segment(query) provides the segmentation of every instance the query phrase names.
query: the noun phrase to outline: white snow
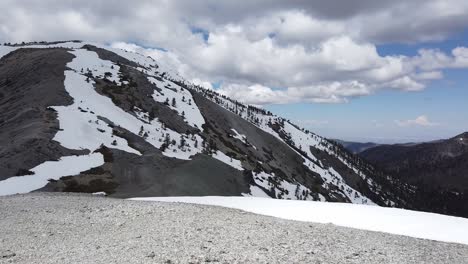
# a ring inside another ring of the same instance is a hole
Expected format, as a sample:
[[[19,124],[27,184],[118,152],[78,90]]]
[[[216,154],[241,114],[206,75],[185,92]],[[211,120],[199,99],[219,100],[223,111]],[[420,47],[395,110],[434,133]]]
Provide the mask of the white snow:
[[[85,45],[87,44],[91,44],[92,43],[78,42],[63,42],[65,43],[51,44],[47,44],[39,45],[41,44],[31,45],[27,45],[23,47],[28,48],[39,48],[37,49],[46,48],[59,48],[76,49],[80,48]]]
[[[305,160],[304,165],[308,167],[311,170],[321,175],[321,176],[324,181],[322,185],[327,189],[331,189],[332,185],[336,186],[341,192],[343,194],[353,203],[359,204],[376,205],[373,201],[362,194],[358,191],[346,184],[346,183],[340,174],[335,170],[331,167],[327,169],[324,169],[320,166],[306,159]]]
[[[212,154],[212,157],[221,161],[224,163],[229,165],[238,170],[244,170],[244,168],[243,168],[240,160],[235,159],[228,156],[222,152],[218,150],[216,153]]]
[[[138,70],[142,71],[145,70],[148,74],[153,75],[157,75],[164,72],[168,79],[174,79],[180,81],[185,81],[178,73],[174,68],[168,65],[165,65],[163,60],[156,61],[153,57],[143,55],[139,53],[129,50],[119,49],[121,48],[115,48],[107,46],[103,46],[98,44],[92,44],[94,45],[111,51],[122,57],[134,62],[142,66]]]
[[[250,193],[245,193],[241,194],[244,196],[259,197],[268,198],[272,198],[267,194],[262,190],[262,189],[257,186],[253,185],[251,185],[250,188]]]
[[[240,140],[240,141],[245,143],[246,141],[246,136],[242,134],[240,134],[233,128],[230,130],[234,132],[234,134],[232,136],[237,139]]]
[[[193,97],[189,91],[177,85],[172,82],[165,80],[161,81],[153,77],[148,77],[148,80],[152,83],[158,86],[162,91],[155,90],[153,94],[153,99],[158,102],[163,103],[168,99],[169,107],[177,112],[180,116],[184,117],[185,121],[190,125],[199,129],[202,131],[203,129],[202,127],[205,122],[203,117],[197,106],[194,101]],[[174,107],[172,104],[172,100],[174,99],[176,103]]]
[[[110,61],[100,59],[97,53],[83,49],[75,49],[72,53],[77,57],[67,64],[67,66],[74,70],[83,74],[87,73],[88,69],[92,72],[93,76],[104,78],[106,72],[111,74],[111,76],[108,76],[107,79],[115,82],[119,85],[121,85],[119,75],[120,67],[112,62]]]
[[[312,193],[311,190],[299,183],[292,183],[285,180],[275,179],[275,173],[270,174],[263,172],[258,173],[254,173],[253,177],[256,184],[268,190],[274,189],[275,198],[278,198],[292,200],[313,200],[313,197],[309,195]],[[264,193],[261,189],[255,186],[251,186],[251,196],[258,197],[264,197],[262,193]],[[272,181],[276,181],[278,184],[275,186]],[[252,189],[254,189],[254,193],[252,193]],[[258,188],[258,190],[254,188],[254,187]],[[255,195],[259,193],[261,195]],[[258,192],[259,189],[261,193]]]
[[[99,196],[107,196],[107,193],[105,192],[100,191],[102,192],[96,192],[92,193],[92,195]]]
[[[365,230],[376,231],[419,238],[459,243],[468,245],[468,219],[437,214],[400,209],[342,203],[330,203],[307,201],[298,201],[249,197],[156,197],[152,198],[133,198],[129,200],[144,201],[178,202],[220,206],[243,210],[249,212],[292,220],[321,223],[331,223],[340,226],[355,228]]]
[[[71,52],[76,56],[67,66],[73,70],[65,71],[65,89],[74,100],[74,104],[70,106],[64,106],[52,107],[58,111],[59,124],[63,131],[59,131],[53,139],[59,142],[65,147],[75,149],[89,149],[93,151],[103,144],[111,148],[117,148],[131,153],[140,154],[137,150],[130,148],[125,140],[112,135],[112,129],[106,125],[103,121],[98,120],[97,116],[105,117],[116,125],[126,129],[134,134],[143,136],[146,133],[145,140],[154,146],[160,148],[167,133],[178,145],[183,135],[164,127],[162,123],[155,119],[150,122],[140,119],[148,113],[139,113],[135,116],[125,111],[114,104],[111,99],[96,92],[93,86],[94,81],[87,82],[85,77],[81,72],[82,67],[85,72],[87,68],[98,74],[103,74],[103,72],[112,70],[110,62],[100,60],[95,52],[83,50],[76,50]],[[200,152],[202,139],[198,135],[185,138],[185,146],[178,149],[176,145],[171,145],[165,150],[164,155],[181,159],[190,159],[190,157]],[[200,143],[195,149],[195,141]],[[111,144],[115,139],[117,144]],[[88,111],[85,114],[82,110]],[[93,69],[97,66],[98,70]],[[114,70],[118,69],[114,66]],[[116,75],[114,71],[113,76]]]
[[[57,180],[64,176],[73,176],[79,174],[79,173],[104,164],[104,160],[102,154],[98,153],[93,153],[89,155],[75,156],[68,156],[60,158],[58,161],[47,161],[37,166],[30,170],[34,173],[33,175],[17,176],[9,178],[0,182],[0,195],[8,195],[20,193],[27,193],[43,187],[48,183],[48,179],[53,179]]]
[[[13,47],[0,45],[0,59],[4,56],[17,49],[16,47]]]
[[[93,114],[88,111],[87,113],[81,112],[78,108],[81,103],[76,103],[70,106],[59,106],[53,107],[58,113],[58,118],[60,127],[62,130],[57,132],[53,140],[60,142],[62,146],[71,149],[84,149],[95,150],[99,148],[102,144],[108,147],[122,150],[133,154],[141,155],[140,152],[128,146],[128,142],[124,139],[117,136],[113,135],[112,128],[107,125],[104,121],[98,119],[96,114]],[[70,80],[70,78],[74,73],[67,72],[65,83]]]

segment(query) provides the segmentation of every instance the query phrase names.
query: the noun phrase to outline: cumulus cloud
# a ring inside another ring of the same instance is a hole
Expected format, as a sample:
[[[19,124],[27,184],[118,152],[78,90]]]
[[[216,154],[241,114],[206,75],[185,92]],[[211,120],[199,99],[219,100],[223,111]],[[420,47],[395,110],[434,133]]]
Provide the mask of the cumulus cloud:
[[[423,126],[425,127],[436,126],[440,124],[429,121],[429,118],[425,115],[421,115],[414,119],[406,120],[400,121],[402,120],[395,120],[395,122],[398,126],[402,127],[413,126]]]
[[[346,102],[352,98],[372,94],[383,89],[394,89],[408,91],[422,91],[431,81],[443,78],[443,69],[468,67],[468,47],[458,47],[447,53],[432,49],[422,49],[413,57],[399,55],[381,56],[375,45],[383,43],[407,43],[441,40],[466,27],[468,23],[468,2],[454,0],[374,1],[368,0],[346,1],[337,0],[323,1],[298,0],[288,1],[254,0],[245,2],[208,0],[193,1],[189,0],[159,1],[148,0],[134,1],[116,0],[111,2],[99,1],[48,0],[41,1],[29,0],[19,1],[5,0],[0,2],[0,8],[5,11],[0,18],[0,41],[9,42],[40,40],[81,39],[108,43],[115,47],[139,52],[153,57],[178,72],[187,79],[211,89],[213,83],[220,83],[219,92],[248,103],[261,104],[302,102],[331,103]]]

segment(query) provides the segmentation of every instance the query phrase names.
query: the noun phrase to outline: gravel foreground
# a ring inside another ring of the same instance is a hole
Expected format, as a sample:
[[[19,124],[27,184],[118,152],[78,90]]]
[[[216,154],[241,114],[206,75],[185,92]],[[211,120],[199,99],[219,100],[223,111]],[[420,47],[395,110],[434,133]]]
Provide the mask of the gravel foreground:
[[[292,221],[257,215],[227,208],[187,204],[129,201],[78,194],[35,193],[31,194],[0,197],[0,263],[210,263],[375,263],[468,263],[468,246],[459,244],[446,243],[328,225]]]

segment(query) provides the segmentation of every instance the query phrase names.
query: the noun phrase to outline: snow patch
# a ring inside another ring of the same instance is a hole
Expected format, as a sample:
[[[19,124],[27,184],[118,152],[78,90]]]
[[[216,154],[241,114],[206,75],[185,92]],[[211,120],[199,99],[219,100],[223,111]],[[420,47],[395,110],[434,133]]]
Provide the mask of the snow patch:
[[[240,160],[235,159],[228,156],[222,152],[218,150],[217,152],[212,154],[212,157],[219,160],[228,165],[236,169],[241,171],[244,170],[244,169]]]
[[[119,149],[131,153],[141,155],[141,153],[129,146],[127,140],[114,135],[111,127],[103,121],[98,119],[97,115],[86,106],[76,102],[70,106],[56,106],[52,108],[57,111],[58,115],[59,125],[62,130],[58,131],[54,137],[54,140],[59,142],[63,146],[70,149],[87,149],[93,151],[97,149],[102,145],[112,148]],[[80,77],[73,73],[67,71],[65,82],[66,86],[75,77]]]
[[[104,159],[102,154],[98,153],[93,153],[89,155],[73,156],[68,156],[60,158],[58,161],[47,161],[31,169],[34,175],[17,176],[9,178],[0,182],[0,195],[8,195],[20,193],[27,193],[43,187],[48,184],[48,179],[52,179],[57,180],[64,176],[71,176],[78,175],[79,173],[104,164]]]
[[[179,115],[183,117],[186,122],[193,127],[203,130],[202,126],[206,123],[190,92],[187,90],[173,83],[166,80],[162,79],[162,81],[156,78],[152,77],[148,77],[149,81],[157,86],[162,91],[155,90],[153,94],[153,99],[158,102],[167,104],[167,106],[176,111]]]
[[[292,200],[313,200],[312,194],[311,190],[299,183],[292,183],[274,176],[276,175],[274,173],[270,174],[263,172],[259,173],[254,173],[253,177],[256,184],[261,187],[268,190],[272,190],[274,192],[275,198],[285,199]],[[251,194],[253,196],[257,196],[252,193]],[[258,186],[257,188],[261,190]]]
[[[243,193],[242,195],[247,197],[252,196],[250,197],[255,197],[272,198],[267,194],[260,188],[257,186],[253,185],[251,186],[250,187],[250,193]]]
[[[16,47],[5,46],[1,45],[0,48],[0,59],[11,52],[17,49]]]
[[[105,78],[112,82],[114,82],[119,85],[121,85],[119,75],[120,67],[112,62],[107,60],[103,60],[99,58],[98,54],[95,52],[82,49],[75,49],[72,53],[77,57],[67,64],[67,66],[83,74],[92,73],[93,76],[103,79]]]
[[[233,128],[230,130],[234,132],[234,134],[232,136],[237,139],[240,140],[240,141],[245,143],[246,141],[246,136],[242,134],[240,134]]]
[[[150,120],[143,118],[149,114],[134,110],[139,113],[135,116],[125,111],[114,104],[111,99],[96,92],[93,86],[94,82],[81,73],[81,69],[90,68],[93,72],[102,73],[109,69],[111,64],[99,59],[95,52],[81,50],[71,51],[76,57],[67,66],[73,70],[65,71],[65,89],[74,100],[74,104],[70,106],[60,106],[52,107],[58,111],[60,127],[64,130],[58,132],[54,138],[64,146],[68,148],[81,149],[85,148],[93,151],[103,144],[110,148],[117,148],[131,153],[140,154],[137,150],[130,148],[125,140],[112,135],[112,130],[103,120],[98,120],[98,116],[103,117],[111,121],[116,125],[144,138],[148,142],[157,148],[161,147],[168,138],[169,141],[163,153],[167,156],[186,160],[196,154],[201,152],[201,137],[197,135],[192,136],[182,135],[165,127],[158,119]],[[102,69],[96,71],[93,66]]]
[[[92,195],[99,196],[107,196],[107,193],[105,192],[95,192],[93,193],[92,194]]]

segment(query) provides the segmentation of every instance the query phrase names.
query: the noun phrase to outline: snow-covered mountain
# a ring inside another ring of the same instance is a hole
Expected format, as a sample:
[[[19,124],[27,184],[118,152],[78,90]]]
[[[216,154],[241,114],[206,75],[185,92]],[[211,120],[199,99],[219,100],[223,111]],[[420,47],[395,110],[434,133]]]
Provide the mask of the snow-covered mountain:
[[[0,46],[0,195],[30,192],[34,190],[88,192],[104,192],[113,197],[194,196],[216,195],[225,196],[253,196],[303,200],[348,202],[362,204],[411,207],[409,195],[413,191],[412,186],[401,183],[380,172],[336,143],[297,126],[287,120],[260,108],[243,104],[189,82],[158,61],[140,54],[98,45],[74,41]]]

